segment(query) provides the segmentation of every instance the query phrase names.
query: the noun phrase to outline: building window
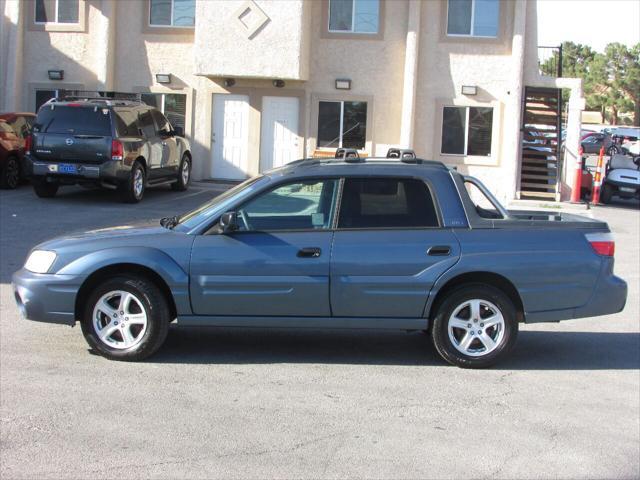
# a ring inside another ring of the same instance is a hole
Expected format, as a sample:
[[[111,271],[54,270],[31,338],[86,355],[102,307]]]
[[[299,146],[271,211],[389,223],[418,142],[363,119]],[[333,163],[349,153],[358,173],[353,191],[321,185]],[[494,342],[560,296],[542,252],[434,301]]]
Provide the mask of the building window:
[[[441,154],[479,156],[491,156],[493,108],[489,107],[443,107],[442,141]]]
[[[186,94],[165,94],[143,93],[141,96],[142,101],[148,105],[156,108],[164,114],[170,122],[173,127],[181,127],[184,133],[185,130],[186,108],[186,102],[187,98]]]
[[[448,0],[447,34],[454,36],[497,37],[498,33],[499,15],[500,5],[498,0]]]
[[[329,32],[342,33],[352,33],[377,34],[379,30],[379,23],[380,9],[379,0],[329,0]]]
[[[366,142],[367,102],[337,101],[319,101],[318,128],[318,147],[323,148],[349,148],[364,149]]]
[[[149,21],[150,26],[179,27],[193,27],[195,24],[195,0],[149,0],[150,4]]]
[[[35,23],[40,24],[54,23],[57,24],[79,24],[79,0],[35,0]]]

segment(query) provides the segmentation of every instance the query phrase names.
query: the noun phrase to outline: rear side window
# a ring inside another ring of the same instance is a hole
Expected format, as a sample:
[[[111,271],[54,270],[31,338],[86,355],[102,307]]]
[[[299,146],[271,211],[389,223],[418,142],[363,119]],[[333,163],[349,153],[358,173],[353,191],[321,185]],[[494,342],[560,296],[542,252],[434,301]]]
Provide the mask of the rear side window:
[[[80,107],[56,106],[53,108],[49,107],[43,108],[39,111],[34,129],[35,132],[40,132],[58,134],[83,134],[90,135],[111,136],[110,110],[106,108],[96,107]]]
[[[338,224],[339,228],[403,228],[438,227],[439,224],[432,196],[427,186],[423,181],[415,179],[369,178],[367,179],[346,179],[341,202],[339,220]]]
[[[118,134],[118,136],[123,137],[130,137],[139,136],[139,131],[137,121],[137,117],[136,113],[129,111],[114,111],[114,117]]]
[[[151,110],[146,110],[139,113],[139,122],[142,133],[146,138],[154,138],[156,135],[155,125],[151,114]]]

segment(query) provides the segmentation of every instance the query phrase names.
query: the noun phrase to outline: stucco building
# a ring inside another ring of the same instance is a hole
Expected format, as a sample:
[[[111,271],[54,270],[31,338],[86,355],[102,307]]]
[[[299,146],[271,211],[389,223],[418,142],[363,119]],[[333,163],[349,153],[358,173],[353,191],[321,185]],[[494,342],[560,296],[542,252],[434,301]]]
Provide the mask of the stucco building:
[[[160,106],[173,123],[182,127],[193,146],[195,179],[240,179],[304,156],[327,155],[339,146],[359,148],[363,155],[384,155],[390,146],[411,147],[422,157],[444,161],[483,179],[504,200],[529,193],[551,199],[568,195],[571,186],[561,180],[571,177],[578,144],[580,110],[583,105],[580,80],[539,76],[535,1],[463,0],[185,0],[0,0],[3,15],[0,33],[0,111],[32,111],[62,89],[143,93],[143,100]],[[558,158],[544,153],[535,163],[526,164],[526,144],[557,146],[559,132],[528,132],[526,127],[558,124],[561,107],[567,119],[564,171]],[[557,92],[558,87],[572,90],[568,105],[540,101],[536,94]]]

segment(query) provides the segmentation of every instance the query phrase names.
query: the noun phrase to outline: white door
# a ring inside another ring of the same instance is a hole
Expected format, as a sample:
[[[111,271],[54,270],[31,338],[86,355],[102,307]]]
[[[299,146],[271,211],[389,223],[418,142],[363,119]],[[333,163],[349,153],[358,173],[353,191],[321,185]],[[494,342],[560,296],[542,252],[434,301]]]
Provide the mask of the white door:
[[[211,173],[211,178],[239,180],[244,179],[249,175],[248,154],[249,128],[249,97],[245,95],[213,94],[213,101],[212,162]]]
[[[298,135],[299,117],[299,98],[293,97],[263,96],[261,135],[261,159],[260,166],[262,171],[282,166],[290,162],[301,158],[301,142]]]

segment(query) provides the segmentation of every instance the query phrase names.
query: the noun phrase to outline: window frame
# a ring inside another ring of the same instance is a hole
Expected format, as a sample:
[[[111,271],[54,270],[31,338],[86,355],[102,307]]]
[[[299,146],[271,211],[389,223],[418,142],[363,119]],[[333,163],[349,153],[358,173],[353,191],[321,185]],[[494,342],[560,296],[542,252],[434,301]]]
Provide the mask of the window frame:
[[[174,29],[192,31],[195,29],[196,15],[196,9],[195,0],[194,1],[194,25],[173,25],[174,18],[173,17],[175,0],[169,0],[171,5],[170,14],[170,24],[151,24],[151,14],[152,0],[147,0],[148,7],[147,10],[147,27],[151,29]]]
[[[498,4],[498,14],[496,26],[496,35],[478,35],[474,34],[475,24],[474,26],[476,0],[471,0],[471,7],[470,30],[470,34],[449,33],[448,29],[449,23],[449,10],[450,1],[447,0],[446,4],[445,19],[445,25],[444,25],[446,37],[458,38],[462,38],[495,39],[499,39],[501,32],[501,11],[502,3],[500,0],[496,0]]]
[[[82,12],[81,5],[82,0],[78,0],[78,22],[58,22],[59,14],[59,6],[60,0],[54,0],[55,4],[55,21],[41,22],[37,20],[37,0],[33,2],[33,14],[34,24],[40,26],[54,25],[63,27],[68,26],[79,26],[81,23],[81,16]]]
[[[316,148],[319,150],[332,151],[338,148],[343,148],[344,124],[344,106],[345,102],[356,103],[366,103],[366,120],[368,124],[370,119],[369,114],[370,102],[367,100],[353,100],[349,99],[345,100],[327,99],[319,99],[318,104],[316,120]],[[320,125],[319,119],[320,113],[320,103],[340,103],[339,134],[338,147],[319,146],[320,142],[318,132]],[[364,127],[365,129],[364,144],[362,148],[356,149],[360,152],[366,152],[367,144],[368,142],[367,137],[368,125]]]
[[[332,0],[328,0],[327,20],[326,24],[328,34],[364,35],[367,36],[373,36],[381,34],[381,28],[382,10],[381,6],[382,0],[378,0],[378,21],[377,30],[374,32],[363,32],[355,30],[355,8],[357,0],[351,0],[352,4],[352,10],[351,29],[349,30],[332,30],[330,25],[331,21],[331,6]]]
[[[440,119],[440,150],[439,154],[443,156],[456,157],[467,157],[492,158],[494,150],[493,138],[494,136],[495,107],[492,105],[489,106],[485,105],[459,105],[445,104],[442,108]],[[468,155],[468,148],[469,124],[470,109],[472,108],[489,108],[492,110],[491,133],[491,143],[488,155]],[[465,108],[464,139],[464,149],[463,153],[447,153],[443,152],[443,144],[442,139],[444,132],[444,108]]]

